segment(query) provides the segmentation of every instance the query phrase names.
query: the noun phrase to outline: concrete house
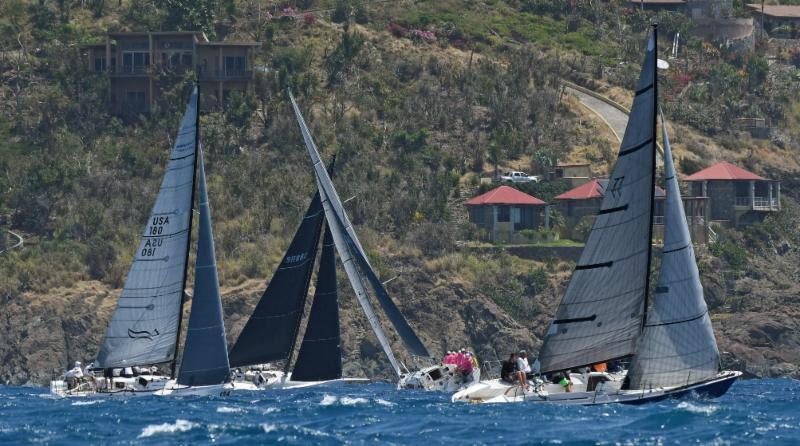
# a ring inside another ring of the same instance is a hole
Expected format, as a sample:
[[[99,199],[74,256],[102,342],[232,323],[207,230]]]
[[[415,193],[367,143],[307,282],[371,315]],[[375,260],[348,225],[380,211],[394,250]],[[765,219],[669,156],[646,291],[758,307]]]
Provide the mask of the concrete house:
[[[776,212],[781,209],[780,194],[780,182],[767,179],[727,162],[721,162],[689,176],[684,179],[689,185],[689,197],[708,197],[709,203],[708,218],[715,222],[736,227],[762,221],[771,212]]]
[[[465,203],[469,213],[469,221],[484,230],[484,238],[494,242],[523,243],[529,241],[518,232],[528,229],[538,229],[543,222],[542,213],[547,205],[544,201],[509,186],[500,186],[485,193],[472,198]]]
[[[796,39],[800,38],[800,5],[763,5],[763,11],[761,4],[748,4],[747,6],[750,10],[753,17],[758,26],[763,26],[763,30],[772,37],[778,37],[792,39]]]
[[[253,42],[210,42],[203,32],[121,32],[108,34],[104,43],[86,46],[89,70],[109,77],[109,93],[113,108],[120,114],[135,114],[149,112],[159,98],[159,92],[165,85],[159,84],[162,79],[191,70],[198,75],[203,96],[202,103],[204,108],[222,106],[232,91],[247,91],[253,80],[253,51],[260,44]]]
[[[554,168],[550,177],[556,179],[561,179],[569,181],[573,187],[580,186],[592,180],[591,164],[584,162],[582,163],[558,163]]]

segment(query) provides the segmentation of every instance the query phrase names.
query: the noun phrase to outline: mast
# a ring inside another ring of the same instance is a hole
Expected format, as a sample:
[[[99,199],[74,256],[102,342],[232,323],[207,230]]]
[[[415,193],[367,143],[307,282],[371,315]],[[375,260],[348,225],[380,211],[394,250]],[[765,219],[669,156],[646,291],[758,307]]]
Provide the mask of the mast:
[[[200,138],[200,90],[199,77],[197,77],[195,87],[197,96],[195,120],[195,133],[194,150],[195,154],[191,188],[191,196],[189,204],[189,227],[184,265],[180,304],[179,308],[177,330],[175,348],[170,368],[170,377],[175,378],[178,354],[181,336],[184,309],[186,284],[188,277],[188,270],[191,241],[191,232],[193,221],[196,179],[197,175],[198,155],[198,150]]]
[[[655,145],[658,137],[657,127],[658,115],[658,36],[658,24],[652,24],[654,47],[653,70],[653,114],[652,137],[653,144]],[[652,260],[652,243],[654,212],[654,200],[651,196],[650,205],[650,216],[648,254],[647,257],[647,270],[645,278],[645,291],[641,330],[643,331],[646,324],[650,297],[650,283]],[[655,188],[656,172],[656,150],[652,150],[652,156],[651,183]]]

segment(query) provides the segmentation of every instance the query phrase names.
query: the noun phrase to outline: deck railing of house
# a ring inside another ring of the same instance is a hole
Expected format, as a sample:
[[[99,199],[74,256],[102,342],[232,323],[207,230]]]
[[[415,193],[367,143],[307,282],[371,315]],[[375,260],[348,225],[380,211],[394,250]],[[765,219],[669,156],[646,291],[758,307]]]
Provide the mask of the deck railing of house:
[[[221,80],[250,79],[253,77],[253,71],[247,70],[200,70],[200,80]]]
[[[751,201],[750,197],[736,197],[735,205],[739,207],[746,207],[758,210],[764,210],[777,209],[778,205],[778,199],[775,197],[765,197],[755,196]]]

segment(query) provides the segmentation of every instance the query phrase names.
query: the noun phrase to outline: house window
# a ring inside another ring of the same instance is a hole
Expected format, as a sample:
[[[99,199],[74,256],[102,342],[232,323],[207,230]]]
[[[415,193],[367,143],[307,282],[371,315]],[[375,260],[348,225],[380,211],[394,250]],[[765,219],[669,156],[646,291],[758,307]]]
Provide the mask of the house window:
[[[191,67],[192,65],[192,54],[190,53],[183,53],[181,56],[181,64],[185,67]]]
[[[509,222],[510,220],[510,207],[508,206],[498,206],[497,209],[498,209],[497,220],[499,222]]]
[[[244,56],[225,56],[224,60],[225,62],[225,74],[228,76],[239,76],[244,74],[246,65]]]
[[[123,72],[128,73],[142,73],[150,64],[150,56],[149,52],[143,51],[126,51],[122,53],[123,57]]]
[[[125,99],[125,105],[128,111],[133,112],[143,112],[147,111],[146,106],[145,95],[145,91],[127,91]]]
[[[523,209],[516,207],[512,209],[514,228],[514,230],[519,230],[524,229],[523,216]]]
[[[94,60],[94,71],[97,72],[102,72],[106,70],[106,61],[105,57],[96,57]]]

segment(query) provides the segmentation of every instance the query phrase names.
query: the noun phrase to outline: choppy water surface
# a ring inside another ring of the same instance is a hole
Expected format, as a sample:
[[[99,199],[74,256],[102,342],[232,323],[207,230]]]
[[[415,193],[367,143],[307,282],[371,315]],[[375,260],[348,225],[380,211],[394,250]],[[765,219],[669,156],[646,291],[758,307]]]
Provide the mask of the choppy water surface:
[[[170,398],[146,397],[121,400],[97,399],[52,399],[43,388],[0,387],[0,444],[202,444],[206,443],[229,444],[359,444],[368,443],[391,444],[671,444],[800,444],[800,382],[786,379],[738,381],[727,395],[716,401],[682,400],[635,407],[624,406],[566,407],[529,404],[484,405],[452,404],[446,394],[397,391],[389,384],[337,385],[306,390],[257,392],[225,398]]]

